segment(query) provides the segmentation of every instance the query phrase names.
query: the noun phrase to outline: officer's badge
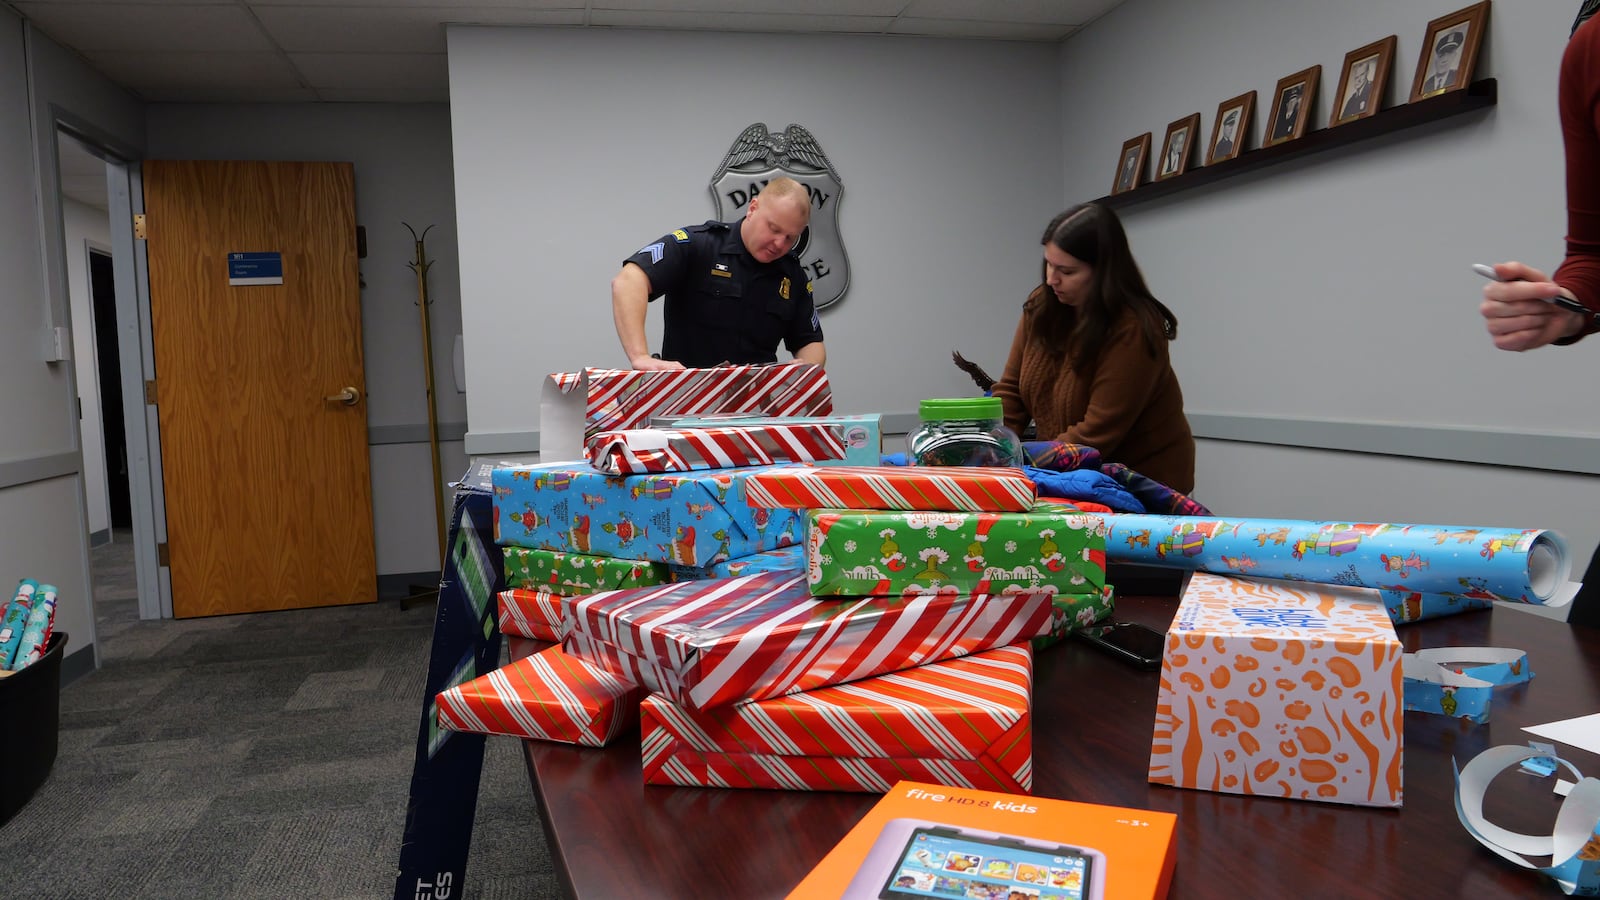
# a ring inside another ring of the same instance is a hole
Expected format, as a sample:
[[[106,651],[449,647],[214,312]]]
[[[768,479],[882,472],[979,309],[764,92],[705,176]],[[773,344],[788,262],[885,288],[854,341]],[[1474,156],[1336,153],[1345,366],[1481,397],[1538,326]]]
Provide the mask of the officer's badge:
[[[711,179],[710,189],[717,206],[717,218],[724,221],[737,218],[767,183],[778,176],[790,176],[804,186],[811,202],[811,220],[792,250],[808,275],[820,287],[813,301],[816,309],[825,308],[841,298],[849,286],[849,265],[840,235],[839,214],[843,191],[842,182],[815,138],[803,126],[791,124],[780,134],[771,133],[763,122],[749,125],[737,137]]]
[[[788,277],[784,277],[779,288],[779,294],[782,299],[786,300],[790,300],[790,280]]]
[[[680,229],[672,231],[672,235],[678,243],[685,243],[689,241],[689,236],[685,230]]]

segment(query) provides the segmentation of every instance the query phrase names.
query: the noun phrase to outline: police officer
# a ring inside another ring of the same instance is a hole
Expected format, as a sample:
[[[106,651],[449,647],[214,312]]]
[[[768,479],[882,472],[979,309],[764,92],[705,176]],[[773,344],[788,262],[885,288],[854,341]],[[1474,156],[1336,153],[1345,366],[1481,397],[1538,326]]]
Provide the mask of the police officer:
[[[1426,95],[1441,92],[1451,87],[1455,81],[1461,60],[1461,53],[1464,40],[1464,33],[1458,29],[1446,33],[1437,40],[1434,50],[1432,73],[1424,83],[1419,94]]]
[[[805,188],[789,177],[773,178],[749,203],[745,217],[734,223],[710,222],[674,231],[630,256],[612,282],[613,316],[618,337],[633,369],[652,370],[775,362],[780,341],[797,360],[823,366],[827,357],[807,275],[791,250],[809,222],[810,202]],[[663,344],[658,359],[649,352],[645,329],[648,302],[665,295]]]

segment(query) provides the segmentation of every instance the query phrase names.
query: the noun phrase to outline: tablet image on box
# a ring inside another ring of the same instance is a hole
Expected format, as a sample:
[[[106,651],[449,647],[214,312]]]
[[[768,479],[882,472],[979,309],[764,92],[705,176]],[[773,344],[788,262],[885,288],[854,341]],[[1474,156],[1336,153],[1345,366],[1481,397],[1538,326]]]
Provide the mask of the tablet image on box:
[[[788,895],[788,900],[1088,900],[1162,900],[1167,894],[1174,868],[1176,816],[1168,813],[904,781],[893,786]]]
[[[983,898],[987,900],[1102,900],[1098,879],[1106,865],[1104,855],[1096,850],[1018,836],[904,818],[889,821],[840,900],[914,900],[918,898]]]

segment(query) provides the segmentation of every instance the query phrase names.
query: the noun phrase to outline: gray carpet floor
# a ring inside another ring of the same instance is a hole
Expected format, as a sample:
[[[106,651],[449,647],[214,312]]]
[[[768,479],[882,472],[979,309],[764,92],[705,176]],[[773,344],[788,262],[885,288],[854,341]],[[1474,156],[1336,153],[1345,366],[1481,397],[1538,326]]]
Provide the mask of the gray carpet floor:
[[[67,898],[387,898],[393,896],[435,608],[426,601],[403,611],[396,600],[358,606],[185,620],[138,620],[129,536],[118,532],[112,543],[93,550],[96,617],[102,667],[63,689],[58,757],[47,782],[19,814],[0,830],[0,896]],[[452,894],[460,900],[560,897],[516,740],[491,737],[488,745],[465,888]]]

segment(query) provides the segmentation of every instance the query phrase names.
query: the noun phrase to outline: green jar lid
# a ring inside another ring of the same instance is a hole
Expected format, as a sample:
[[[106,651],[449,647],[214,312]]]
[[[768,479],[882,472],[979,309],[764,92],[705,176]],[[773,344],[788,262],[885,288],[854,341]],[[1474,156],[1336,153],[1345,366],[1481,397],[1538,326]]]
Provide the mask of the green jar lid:
[[[999,397],[981,397],[983,398],[927,399],[920,401],[919,416],[922,421],[978,420],[992,419],[997,420],[1003,419],[1003,407]]]

